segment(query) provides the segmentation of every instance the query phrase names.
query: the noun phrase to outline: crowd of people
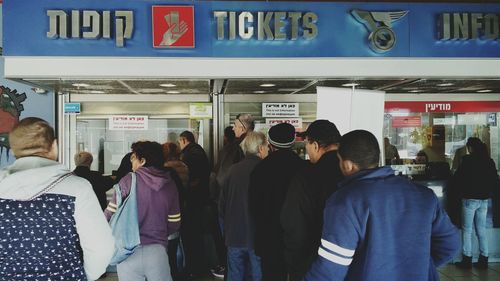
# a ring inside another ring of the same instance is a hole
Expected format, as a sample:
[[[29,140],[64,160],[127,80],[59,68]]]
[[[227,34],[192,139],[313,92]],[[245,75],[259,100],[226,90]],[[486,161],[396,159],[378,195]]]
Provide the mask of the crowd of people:
[[[139,141],[132,144],[130,153],[126,154],[115,176],[107,177],[90,170],[92,155],[85,151],[75,155],[76,169],[72,172],[57,161],[57,143],[53,129],[43,120],[36,118],[24,118],[9,135],[13,152],[17,160],[0,173],[0,280],[95,280],[104,274],[117,247],[107,222],[123,207],[122,198],[135,197],[140,242],[117,267],[119,280],[192,280],[207,274],[211,265],[206,261],[207,237],[211,238],[219,264],[211,270],[214,275],[229,281],[406,280],[440,280],[435,268],[453,259],[460,246],[460,235],[432,190],[396,175],[389,166],[379,167],[381,151],[376,137],[368,131],[357,130],[341,135],[334,123],[327,120],[315,120],[305,131],[298,134],[304,141],[309,161],[303,160],[292,149],[296,139],[295,127],[285,123],[272,126],[266,134],[254,131],[254,120],[250,114],[239,114],[234,120],[234,126],[226,128],[223,147],[212,170],[207,155],[191,131],[181,132],[177,143],[169,142],[162,145],[151,141]],[[471,241],[472,225],[476,224],[481,254],[478,265],[481,269],[487,267],[488,249],[484,229],[485,203],[498,183],[495,165],[474,137],[467,142],[470,155],[465,156],[456,174],[463,184],[463,260],[458,266],[471,267]],[[467,180],[471,174],[482,172],[489,181],[479,189]],[[110,202],[106,202],[106,192],[114,186],[116,191]]]

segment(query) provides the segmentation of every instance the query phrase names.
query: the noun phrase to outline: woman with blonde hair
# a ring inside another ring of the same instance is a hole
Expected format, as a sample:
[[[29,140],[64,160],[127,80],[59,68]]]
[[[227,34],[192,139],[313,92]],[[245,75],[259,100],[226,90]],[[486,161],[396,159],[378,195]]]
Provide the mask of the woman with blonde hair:
[[[71,173],[65,166],[58,162],[58,147],[53,128],[45,120],[29,117],[20,121],[9,134],[10,142],[14,154],[17,159],[12,165],[0,170],[0,280],[96,280],[103,274],[111,259],[114,249],[114,240],[110,229],[102,213],[99,203],[89,182]]]

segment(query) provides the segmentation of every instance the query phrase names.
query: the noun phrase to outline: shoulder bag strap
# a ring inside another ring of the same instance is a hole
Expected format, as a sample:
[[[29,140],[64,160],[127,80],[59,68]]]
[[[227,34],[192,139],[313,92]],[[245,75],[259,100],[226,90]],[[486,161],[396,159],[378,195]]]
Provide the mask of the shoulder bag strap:
[[[136,176],[135,172],[131,172],[131,184],[130,188],[129,193],[125,198],[122,197],[121,188],[120,184],[117,183],[115,186],[115,192],[117,209],[119,209],[122,204],[124,204],[126,199],[132,196],[135,198],[136,194]]]
[[[58,184],[67,178],[73,175],[72,171],[61,176],[55,180],[46,187],[40,191],[29,198],[28,199],[20,200],[21,201],[31,201],[42,195],[46,193],[52,189]]]

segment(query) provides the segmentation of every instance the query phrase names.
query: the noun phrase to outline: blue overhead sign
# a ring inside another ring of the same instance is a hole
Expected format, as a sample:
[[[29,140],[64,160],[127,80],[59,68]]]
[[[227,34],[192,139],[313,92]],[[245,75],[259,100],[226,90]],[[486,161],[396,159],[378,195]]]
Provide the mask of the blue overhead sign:
[[[499,32],[500,4],[363,3],[302,2],[168,1],[142,0],[82,0],[78,1],[62,0],[5,0],[3,6],[4,34],[3,56],[102,56],[141,57],[500,57]]]
[[[80,114],[81,112],[81,104],[79,103],[64,103],[64,113],[67,114]]]

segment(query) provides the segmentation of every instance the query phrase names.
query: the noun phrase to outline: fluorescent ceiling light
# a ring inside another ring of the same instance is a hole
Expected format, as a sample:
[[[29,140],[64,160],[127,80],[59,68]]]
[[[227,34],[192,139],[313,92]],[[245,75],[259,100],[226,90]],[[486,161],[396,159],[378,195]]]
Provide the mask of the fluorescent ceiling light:
[[[423,91],[421,90],[411,90],[408,92],[413,93],[418,93]]]
[[[437,86],[442,87],[451,86],[455,84],[453,83],[440,83],[442,84],[437,84]]]
[[[95,94],[103,94],[106,92],[102,91],[96,90],[91,90],[90,93]]]
[[[140,89],[138,92],[146,94],[157,93],[164,93],[164,90],[163,89],[159,89],[153,88],[151,89]]]
[[[167,91],[168,94],[178,94],[181,92],[179,91]]]
[[[72,84],[72,86],[77,87],[87,87],[91,86],[89,84],[81,83],[76,83]]]
[[[357,83],[344,83],[346,84],[342,84],[342,86],[347,87],[355,87],[361,85]]]
[[[266,93],[264,92],[266,91],[262,91],[256,90],[258,91],[253,91],[253,93],[260,94]]]
[[[263,84],[259,85],[262,87],[272,87],[277,86],[275,84],[267,83]]]
[[[168,84],[161,84],[158,86],[164,87],[168,87],[166,88],[172,87],[176,87],[176,85],[171,83],[166,83]]]
[[[485,89],[483,90],[479,90],[476,92],[481,93],[486,93],[491,92],[493,91],[489,89]]]

